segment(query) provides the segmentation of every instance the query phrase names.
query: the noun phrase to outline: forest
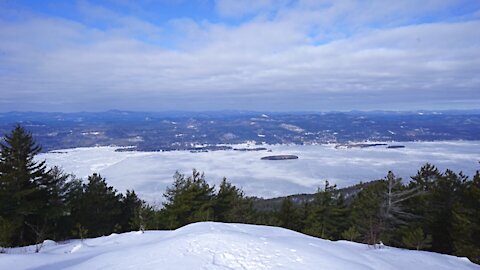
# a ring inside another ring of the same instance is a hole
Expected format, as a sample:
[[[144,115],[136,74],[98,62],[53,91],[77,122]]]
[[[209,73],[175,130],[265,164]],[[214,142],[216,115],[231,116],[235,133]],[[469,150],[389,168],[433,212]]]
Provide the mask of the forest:
[[[411,179],[403,180],[395,176],[394,172],[386,172],[385,178],[365,185],[347,196],[327,181],[317,191],[311,200],[294,200],[288,197],[284,199],[278,209],[260,209],[254,205],[258,198],[250,197],[224,178],[218,187],[209,184],[202,173],[194,169],[191,175],[175,173],[173,183],[165,190],[162,206],[151,206],[137,196],[134,190],[127,190],[124,195],[108,184],[106,179],[99,174],[92,174],[85,181],[65,172],[61,168],[35,161],[34,157],[42,150],[31,134],[21,126],[16,126],[0,144],[0,252],[6,252],[8,247],[35,244],[39,252],[45,239],[59,241],[75,238],[81,239],[136,230],[165,230],[175,229],[190,223],[202,221],[230,222],[278,226],[325,239],[354,241],[367,244],[375,248],[380,248],[384,245],[419,250],[424,250],[466,257],[476,263],[480,263],[480,171],[472,177],[451,170],[439,171],[434,165],[426,163]]]

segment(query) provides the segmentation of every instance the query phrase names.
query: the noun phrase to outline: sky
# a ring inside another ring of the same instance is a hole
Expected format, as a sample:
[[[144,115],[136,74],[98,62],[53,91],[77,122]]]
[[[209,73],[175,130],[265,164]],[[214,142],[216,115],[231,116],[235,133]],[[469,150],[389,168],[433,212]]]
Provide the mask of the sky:
[[[480,0],[427,0],[379,1],[327,0],[136,0],[74,1],[0,0],[0,111],[59,111],[63,112],[120,110],[143,111],[185,111],[240,110],[271,111],[392,110],[420,110],[480,109]]]

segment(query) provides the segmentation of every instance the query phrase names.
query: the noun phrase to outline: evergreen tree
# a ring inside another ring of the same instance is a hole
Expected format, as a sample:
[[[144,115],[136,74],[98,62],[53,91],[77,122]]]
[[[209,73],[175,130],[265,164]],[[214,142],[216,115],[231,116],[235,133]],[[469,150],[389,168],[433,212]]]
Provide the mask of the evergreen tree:
[[[301,223],[299,211],[294,205],[291,199],[287,197],[287,198],[283,199],[282,202],[280,209],[277,214],[278,221],[280,226],[289,229],[297,231],[301,231]]]
[[[430,191],[438,179],[441,175],[441,174],[437,168],[434,165],[427,163],[425,165],[420,168],[415,176],[411,177],[410,186],[412,187],[419,188],[419,189],[427,192]]]
[[[160,228],[158,223],[156,219],[156,212],[153,207],[145,203],[140,207],[136,209],[135,208],[133,219],[131,222],[132,229],[135,230],[139,230],[143,232],[146,230],[159,229],[163,229],[165,228]]]
[[[341,237],[341,233],[345,230],[346,218],[346,208],[343,197],[336,192],[336,185],[331,186],[327,180],[323,191],[319,191],[315,194],[315,198],[312,204],[312,208],[308,218],[307,227],[305,230],[306,233],[326,239],[338,239]]]
[[[480,263],[480,184],[480,172],[477,171],[472,180],[464,182],[463,188],[461,189],[460,199],[454,203],[452,217],[452,234],[454,253],[455,255],[468,257],[472,262]]]
[[[438,169],[433,165],[427,163],[418,170],[415,176],[411,177],[408,187],[410,189],[415,189],[419,192],[418,195],[411,198],[403,203],[406,209],[415,217],[409,221],[408,230],[413,230],[410,228],[420,228],[427,235],[432,235],[432,231],[431,226],[433,221],[432,208],[438,206],[433,204],[432,197],[433,189],[437,182],[442,176]],[[405,232],[401,230],[400,234],[405,234]]]
[[[15,235],[15,230],[16,228],[13,223],[12,223],[6,219],[0,216],[0,253],[3,253],[5,247],[9,247],[12,243]]]
[[[82,180],[77,178],[73,175],[69,175],[69,179],[66,184],[67,191],[65,195],[65,202],[66,214],[61,217],[56,230],[60,237],[60,240],[67,239],[72,236],[80,237],[78,228],[82,226],[79,219],[80,212],[84,210],[83,203],[83,198],[85,191],[85,186]],[[87,233],[83,233],[82,236],[87,237]],[[87,230],[83,227],[82,228],[86,230]]]
[[[420,250],[425,248],[429,246],[431,241],[431,236],[425,234],[422,228],[408,228],[402,237],[402,242],[405,247],[412,249]]]
[[[214,204],[214,213],[216,221],[227,222],[233,222],[234,218],[233,219],[233,214],[237,205],[241,203],[241,202],[244,197],[242,191],[233,185],[229,182],[224,177],[219,187],[219,191],[215,197]]]
[[[364,242],[374,246],[379,243],[384,226],[384,220],[382,217],[381,212],[382,199],[385,188],[385,182],[379,181],[365,187],[356,195],[351,204],[351,222],[356,225]]]
[[[89,237],[95,237],[109,234],[113,232],[117,232],[121,230],[120,223],[120,218],[122,207],[121,203],[122,197],[113,187],[107,185],[106,180],[98,174],[95,173],[88,177],[88,183],[83,185],[84,191],[76,201],[77,204],[74,208],[76,221],[79,225],[87,230]]]
[[[120,219],[122,231],[125,232],[136,230],[145,230],[145,223],[143,210],[145,203],[144,201],[140,200],[134,191],[127,190],[126,194],[123,198],[122,203],[122,211]]]
[[[228,222],[245,223],[255,223],[258,217],[258,212],[254,209],[253,204],[254,199],[250,197],[244,197],[242,191],[242,195],[237,197],[236,198],[233,203],[233,208],[228,211]]]
[[[469,186],[467,187],[466,206],[469,210],[469,215],[472,226],[471,231],[468,238],[469,241],[469,245],[473,246],[473,250],[472,255],[466,254],[469,258],[469,259],[478,264],[480,264],[480,171],[477,170]]]
[[[226,222],[249,223],[253,223],[255,219],[255,212],[253,208],[252,200],[245,197],[243,191],[230,183],[226,178],[223,178],[218,191],[214,198],[214,213],[216,221]]]
[[[170,229],[174,229],[192,222],[209,220],[213,219],[214,193],[214,187],[210,187],[205,180],[204,174],[199,172],[194,169],[191,176],[187,177],[180,173],[176,172],[174,176],[174,182],[172,186],[167,188],[166,192],[164,194],[166,201],[164,204],[167,221],[167,227]]]
[[[360,234],[357,229],[355,225],[353,225],[350,227],[342,233],[342,237],[347,240],[352,241],[356,241],[360,236]]]
[[[299,209],[300,227],[300,232],[305,233],[307,233],[305,231],[308,225],[309,220],[308,219],[310,215],[311,209],[311,204],[308,200],[304,200],[301,205],[301,208]]]
[[[457,174],[450,170],[446,170],[446,172],[434,183],[429,195],[427,218],[431,232],[432,238],[432,250],[437,252],[451,254],[454,252],[453,238],[454,210],[455,203],[461,200],[460,192],[467,179],[463,174]]]
[[[31,134],[22,127],[17,125],[10,134],[5,135],[4,143],[0,143],[0,217],[4,220],[8,220],[9,228],[14,227],[15,234],[7,245],[22,245],[32,243],[37,239],[35,230],[43,226],[43,218],[39,217],[39,211],[43,204],[38,200],[43,198],[39,193],[41,187],[40,185],[48,176],[48,172],[46,168],[45,161],[41,162],[34,161],[34,156],[41,151],[41,147],[36,144]]]
[[[39,196],[37,201],[40,203],[39,212],[41,218],[46,226],[46,234],[53,239],[64,239],[69,236],[68,226],[70,225],[69,220],[71,218],[69,204],[68,200],[72,190],[79,182],[74,175],[64,173],[59,167],[55,166],[49,171],[46,177],[41,178],[38,182],[39,192],[37,193]]]

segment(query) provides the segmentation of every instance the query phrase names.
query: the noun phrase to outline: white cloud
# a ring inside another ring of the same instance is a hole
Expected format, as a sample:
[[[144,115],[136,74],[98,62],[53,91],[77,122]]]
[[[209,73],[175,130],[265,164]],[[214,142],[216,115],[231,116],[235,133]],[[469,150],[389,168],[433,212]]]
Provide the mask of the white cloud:
[[[217,1],[217,7],[224,7],[224,15],[228,15],[228,7],[242,14],[259,14],[251,19],[235,25],[208,21],[196,21],[187,18],[175,19],[163,25],[156,25],[136,17],[121,15],[105,8],[82,2],[80,9],[89,19],[109,22],[108,26],[101,29],[90,24],[64,19],[41,16],[33,16],[11,21],[0,21],[0,89],[7,89],[2,98],[13,101],[6,111],[30,100],[61,103],[66,102],[73,96],[79,107],[96,105],[94,101],[110,102],[109,106],[119,106],[126,109],[139,109],[130,105],[137,103],[151,110],[195,96],[206,99],[210,98],[237,99],[237,103],[227,105],[242,108],[255,104],[260,110],[264,101],[252,101],[257,97],[276,99],[287,109],[316,109],[302,104],[292,104],[289,97],[294,96],[309,105],[339,94],[353,99],[363,96],[394,96],[406,102],[415,101],[419,91],[427,98],[449,101],[470,99],[479,100],[480,48],[480,21],[473,20],[453,22],[443,21],[419,24],[404,23],[422,12],[444,10],[450,2],[429,1],[417,9],[413,9],[414,1],[402,1],[402,3],[370,2],[361,5],[354,1],[304,1],[286,6],[272,4],[261,0],[250,9],[235,6],[249,4],[245,2]],[[261,16],[263,7],[276,12],[274,16]],[[225,109],[226,103],[218,103],[219,109]],[[201,105],[205,109],[212,107],[208,103]],[[102,107],[88,107],[96,110]]]

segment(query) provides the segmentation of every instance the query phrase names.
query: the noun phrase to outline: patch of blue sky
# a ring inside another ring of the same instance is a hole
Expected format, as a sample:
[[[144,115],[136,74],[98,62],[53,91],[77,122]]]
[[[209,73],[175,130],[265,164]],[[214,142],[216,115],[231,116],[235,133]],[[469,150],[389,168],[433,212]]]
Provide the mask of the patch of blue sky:
[[[20,0],[18,1],[0,1],[0,9],[4,11],[0,13],[0,14],[5,15],[15,15],[10,17],[11,19],[20,18],[30,18],[30,16],[42,16],[51,17],[51,16],[70,20],[74,21],[78,21],[82,19],[76,7],[76,3],[73,1],[46,1],[24,0]]]
[[[417,17],[407,22],[407,24],[423,24],[439,22],[454,22],[469,21],[475,19],[475,13],[480,12],[480,1],[460,1],[462,4],[453,5],[447,9],[438,10],[434,12],[427,13]]]

